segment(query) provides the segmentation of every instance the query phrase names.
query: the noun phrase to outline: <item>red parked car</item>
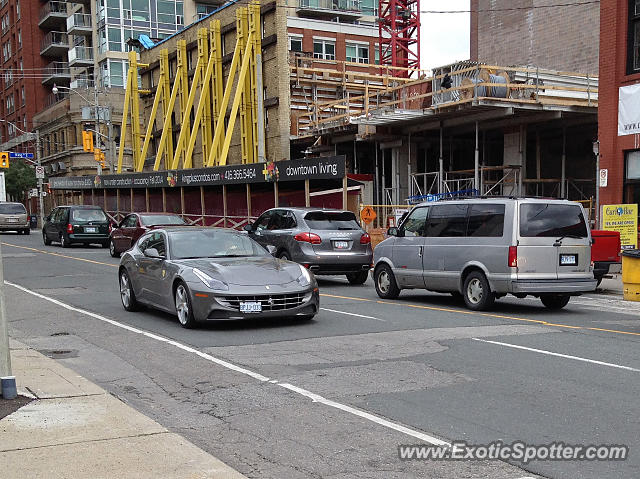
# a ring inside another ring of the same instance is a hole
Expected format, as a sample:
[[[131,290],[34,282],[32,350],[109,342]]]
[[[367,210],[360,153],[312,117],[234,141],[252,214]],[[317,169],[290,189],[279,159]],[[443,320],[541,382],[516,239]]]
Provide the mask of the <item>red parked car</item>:
[[[187,224],[179,215],[168,213],[131,213],[124,218],[118,226],[111,231],[109,245],[110,253],[112,257],[119,257],[122,252],[129,250],[138,239],[142,235],[152,228],[160,226],[178,226]]]
[[[606,274],[621,272],[621,257],[620,259],[621,246],[620,233],[616,231],[596,230],[591,231],[593,243],[591,249],[591,259],[594,265],[594,277],[599,285]]]

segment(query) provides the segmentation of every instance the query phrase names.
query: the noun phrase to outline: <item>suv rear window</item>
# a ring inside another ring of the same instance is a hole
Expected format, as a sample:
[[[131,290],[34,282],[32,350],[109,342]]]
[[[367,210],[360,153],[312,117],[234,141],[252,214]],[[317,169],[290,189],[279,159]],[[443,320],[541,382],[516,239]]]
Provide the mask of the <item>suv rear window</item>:
[[[0,214],[26,214],[26,210],[23,204],[15,203],[0,203]]]
[[[71,221],[107,221],[107,217],[103,211],[99,209],[73,209],[71,215]]]
[[[588,236],[585,220],[581,208],[577,205],[534,203],[529,203],[520,205],[520,235],[524,237],[559,237],[566,236],[584,238]]]
[[[316,211],[307,213],[303,218],[311,230],[359,230],[360,226],[357,221],[355,215],[351,212],[335,212]]]

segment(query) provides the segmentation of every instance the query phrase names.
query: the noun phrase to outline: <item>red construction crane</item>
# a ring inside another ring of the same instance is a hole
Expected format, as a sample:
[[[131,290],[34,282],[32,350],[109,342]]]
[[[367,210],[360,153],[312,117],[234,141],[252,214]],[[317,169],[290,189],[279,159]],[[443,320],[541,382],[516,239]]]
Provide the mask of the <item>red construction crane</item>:
[[[384,65],[388,65],[410,69],[419,69],[420,65],[420,0],[379,0],[379,29],[380,63]],[[394,76],[408,77],[411,73],[406,70],[394,70]]]

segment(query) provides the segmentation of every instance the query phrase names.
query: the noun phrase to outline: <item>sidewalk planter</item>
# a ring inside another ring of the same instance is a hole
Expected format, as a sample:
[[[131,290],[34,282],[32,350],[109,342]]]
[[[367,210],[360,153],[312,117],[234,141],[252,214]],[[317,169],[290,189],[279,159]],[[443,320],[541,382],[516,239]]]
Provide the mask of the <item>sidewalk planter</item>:
[[[636,249],[634,250],[626,250],[622,252],[622,271],[623,293],[624,300],[633,301],[640,301],[640,250]]]

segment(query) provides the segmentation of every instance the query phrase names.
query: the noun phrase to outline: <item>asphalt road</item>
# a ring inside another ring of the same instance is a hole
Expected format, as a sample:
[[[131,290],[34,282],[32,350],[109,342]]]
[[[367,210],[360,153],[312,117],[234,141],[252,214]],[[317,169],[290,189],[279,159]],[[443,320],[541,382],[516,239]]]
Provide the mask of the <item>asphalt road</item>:
[[[376,478],[435,477],[520,478],[540,476],[558,478],[640,477],[640,436],[638,432],[640,397],[640,304],[626,303],[613,296],[589,295],[574,299],[565,310],[550,314],[536,299],[501,299],[490,313],[473,313],[450,296],[419,292],[403,292],[397,301],[380,301],[370,280],[364,286],[352,286],[340,277],[319,278],[322,310],[311,323],[289,320],[234,322],[206,325],[194,330],[183,330],[173,316],[149,310],[127,314],[119,302],[116,261],[102,248],[44,246],[37,231],[28,237],[0,234],[11,336],[62,362],[145,414],[188,439],[251,478]],[[617,462],[537,461],[526,464],[502,461],[400,461],[397,445],[435,443],[440,441],[478,444],[520,441],[530,444],[624,444],[630,447],[630,458]]]

